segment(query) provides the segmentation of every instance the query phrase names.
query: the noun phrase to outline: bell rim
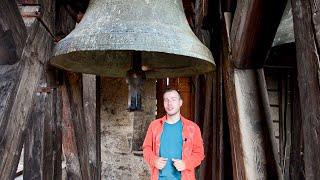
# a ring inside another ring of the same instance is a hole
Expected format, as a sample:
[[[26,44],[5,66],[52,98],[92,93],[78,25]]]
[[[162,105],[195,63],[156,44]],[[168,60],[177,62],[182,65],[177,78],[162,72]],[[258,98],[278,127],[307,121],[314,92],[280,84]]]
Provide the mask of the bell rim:
[[[172,57],[181,58],[187,60],[180,60],[185,62],[190,62],[187,64],[191,64],[191,66],[188,66],[177,68],[168,69],[164,68],[161,70],[156,70],[159,68],[151,68],[151,72],[145,71],[148,79],[153,78],[176,77],[188,77],[200,74],[204,74],[216,70],[216,65],[212,56],[211,61],[205,59],[201,59],[196,57],[164,52],[149,51],[133,50],[129,50],[107,50],[109,51],[101,50],[79,50],[71,51],[67,53],[53,56],[50,60],[50,64],[55,67],[69,71],[91,74],[106,76],[111,77],[125,77],[125,73],[129,68],[130,63],[130,59],[124,60],[126,61],[119,64],[124,64],[128,65],[126,70],[120,69],[121,73],[115,74],[111,72],[108,72],[108,70],[95,72],[92,70],[86,70],[77,68],[77,61],[70,60],[74,54],[78,55],[80,53],[109,53],[113,52],[118,53],[124,53],[124,52],[128,53],[136,51],[137,52],[141,52],[144,54],[149,54],[149,53],[167,57],[161,61],[157,61],[158,64],[161,64],[166,59],[166,61]],[[94,61],[90,62],[91,61],[86,59],[85,62],[89,63],[89,66],[95,63]],[[147,61],[150,63],[152,61],[144,59],[144,57],[142,54],[143,64]],[[60,65],[62,64],[70,64],[68,65]],[[107,60],[99,60],[102,61],[109,61]],[[92,65],[91,67],[87,69],[92,69]],[[155,69],[156,73],[152,71]],[[164,73],[166,75],[160,75]],[[177,71],[176,73],[173,71]]]

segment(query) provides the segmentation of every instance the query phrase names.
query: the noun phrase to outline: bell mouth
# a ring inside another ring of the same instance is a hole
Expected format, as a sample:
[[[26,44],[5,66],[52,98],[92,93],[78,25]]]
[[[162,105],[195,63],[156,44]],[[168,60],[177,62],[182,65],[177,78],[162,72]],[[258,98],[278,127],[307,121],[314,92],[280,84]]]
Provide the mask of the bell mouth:
[[[133,51],[131,50],[111,50],[107,51],[97,50],[90,50],[86,51],[75,51],[55,56],[50,60],[50,64],[58,68],[64,69],[69,71],[113,77],[125,77],[127,72],[130,68]],[[141,54],[142,70],[145,71],[146,77],[147,78],[181,77],[186,77],[213,71],[215,66],[212,62],[192,57],[180,55],[157,52],[139,51]]]

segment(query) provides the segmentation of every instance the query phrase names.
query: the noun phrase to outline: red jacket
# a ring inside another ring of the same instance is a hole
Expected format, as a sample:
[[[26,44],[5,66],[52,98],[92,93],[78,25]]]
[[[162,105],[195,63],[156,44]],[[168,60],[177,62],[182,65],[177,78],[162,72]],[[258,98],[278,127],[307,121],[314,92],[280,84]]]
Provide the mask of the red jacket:
[[[204,158],[204,153],[203,142],[200,130],[198,126],[193,122],[181,116],[182,124],[183,128],[182,133],[183,140],[182,155],[182,159],[186,165],[186,170],[181,172],[181,180],[195,180],[195,175],[194,168],[198,166]],[[143,153],[144,159],[149,166],[151,174],[151,180],[157,180],[159,175],[159,171],[154,165],[154,161],[159,157],[160,141],[162,131],[164,122],[166,120],[166,116],[155,120],[150,123],[143,145]]]

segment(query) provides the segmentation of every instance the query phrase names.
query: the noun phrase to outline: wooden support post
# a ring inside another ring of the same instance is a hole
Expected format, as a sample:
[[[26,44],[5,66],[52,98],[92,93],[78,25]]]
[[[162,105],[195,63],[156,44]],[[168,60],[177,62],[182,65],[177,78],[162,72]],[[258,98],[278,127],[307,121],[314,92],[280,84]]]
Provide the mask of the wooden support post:
[[[24,158],[23,179],[43,179],[43,168],[45,148],[44,147],[44,136],[45,126],[48,122],[48,118],[52,118],[46,111],[49,107],[46,106],[50,96],[46,93],[39,93],[34,97],[34,102],[31,114],[30,113],[29,122],[26,131],[25,141],[24,146]],[[47,139],[52,143],[51,139]]]
[[[96,76],[96,146],[97,162],[96,179],[94,180],[100,180],[101,178],[101,115],[101,78],[100,76]]]
[[[33,101],[31,105],[32,110],[28,119],[28,126],[26,130],[24,149],[24,169],[23,177],[26,179],[61,179],[61,147],[61,139],[56,136],[59,131],[59,125],[57,124],[60,118],[58,114],[60,107],[57,94],[57,86],[54,81],[55,81],[54,73],[47,68],[44,68],[39,73],[41,79],[37,83],[37,88],[34,93],[33,97]],[[48,60],[52,51],[53,41],[46,29],[40,23],[38,28],[43,28],[42,36],[36,36],[35,41],[39,44],[33,44],[36,48],[40,43],[42,48],[40,53],[43,53],[41,58]],[[53,19],[49,12],[55,11],[51,0],[48,0],[42,3],[43,20],[49,27],[51,31],[54,23]],[[35,17],[31,18],[27,20],[34,23],[38,21]],[[41,39],[44,34],[47,39]],[[26,5],[25,10],[29,10]],[[29,27],[29,31],[33,26]],[[44,63],[44,67],[48,64]],[[48,46],[48,48],[44,47]]]
[[[91,179],[89,161],[88,139],[87,138],[87,129],[85,120],[84,115],[83,102],[82,79],[82,78],[81,74],[76,73],[66,72],[65,75],[65,81],[69,99],[70,105],[71,120],[73,124],[75,135],[75,139],[77,148],[82,179],[89,180]]]
[[[278,172],[280,172],[275,161],[275,158],[271,149],[272,145],[269,134],[267,122],[270,121],[269,107],[263,70],[244,70],[234,69],[230,61],[230,58],[228,50],[228,43],[226,30],[222,30],[222,39],[224,62],[224,84],[227,103],[228,117],[232,148],[233,170],[233,175],[234,179],[278,179]]]
[[[293,180],[298,180],[305,179],[304,174],[303,150],[303,144],[302,140],[303,134],[302,129],[301,108],[300,104],[301,106],[299,95],[298,82],[294,80],[293,91],[293,109],[294,115],[292,121],[292,143],[290,157],[289,168],[290,176],[289,178]],[[297,79],[296,74],[293,78],[293,79]]]
[[[262,69],[258,70],[235,70],[234,72],[236,97],[239,117],[240,137],[243,149],[244,157],[246,159],[244,163],[246,170],[246,174],[249,179],[278,179],[277,164],[273,155],[272,147],[274,146],[271,142],[269,133],[268,124],[271,120],[269,109],[269,103],[267,95],[266,86],[263,71]]]
[[[45,179],[52,180],[61,179],[61,148],[56,148],[62,143],[59,138],[56,137],[56,133],[59,133],[59,127],[57,123],[59,117],[57,116],[56,112],[60,107],[57,101],[57,89],[51,89],[49,86],[48,91],[44,92],[37,92],[34,98],[32,111],[28,121],[28,126],[26,130],[25,142],[24,147],[24,168],[23,175],[24,179]],[[44,78],[39,85],[44,85],[47,83]]]
[[[0,110],[0,135],[1,139],[0,144],[0,179],[13,179],[15,175],[17,165],[19,161],[21,151],[24,138],[24,132],[31,109],[34,95],[36,94],[41,76],[42,76],[53,47],[53,43],[52,39],[46,30],[38,21],[34,21],[29,29],[28,39],[24,42],[25,36],[20,34],[26,34],[26,29],[24,25],[21,25],[22,20],[17,7],[14,1],[7,1],[5,0],[0,3],[1,12],[0,21],[2,29],[7,30],[12,27],[11,31],[17,47],[17,55],[19,58],[19,51],[22,55],[20,61],[12,65],[5,65],[0,67],[1,86],[0,89],[5,89],[0,96],[0,102],[5,104]],[[51,16],[46,14],[45,18],[42,19],[50,25],[53,24]],[[50,1],[45,3],[44,10],[48,7],[52,8]]]
[[[96,75],[84,74],[82,75],[83,89],[83,105],[85,122],[85,126],[87,130],[87,139],[89,154],[89,159],[90,173],[93,179],[94,179],[97,167],[96,165],[97,161],[96,152],[96,112],[96,81]]]
[[[64,85],[59,89],[61,89],[62,101],[62,136],[63,152],[66,158],[66,165],[67,179],[77,180],[77,179],[81,180],[82,179],[79,160],[75,134],[74,126],[72,121],[71,118],[70,102],[67,89],[65,85]]]
[[[83,79],[83,103],[84,113],[86,125],[88,142],[90,173],[92,179],[94,179],[98,180],[100,176],[100,166],[99,168],[100,163],[98,162],[100,158],[101,154],[99,153],[100,151],[101,146],[100,141],[97,140],[101,138],[100,135],[100,122],[98,118],[96,108],[97,110],[97,103],[100,99],[100,98],[97,94],[97,88],[100,88],[96,85],[99,84],[95,75],[85,74],[84,73],[82,77]]]
[[[212,72],[205,75],[205,80],[206,78],[205,85],[205,103],[201,105],[204,109],[203,125],[202,134],[204,145],[204,147],[206,158],[201,164],[200,169],[200,174],[199,178],[200,180],[209,179],[212,177],[212,170],[211,172],[212,164],[212,155],[213,140],[212,142],[213,134],[213,104],[213,93],[213,82],[214,84],[213,76],[213,72]]]
[[[53,179],[56,180],[62,180],[62,94],[59,85],[59,88],[54,91],[53,94],[53,104],[55,104],[55,112],[53,112],[54,126],[54,137],[53,141],[54,157],[54,172]]]
[[[201,94],[200,93],[200,75],[197,75],[192,78],[192,82],[194,89],[194,115],[193,120],[198,124],[199,124],[200,118],[200,112],[201,108],[200,99]]]
[[[230,36],[231,40],[232,56],[232,60],[235,66],[240,69],[259,68],[263,67],[266,57],[268,52],[271,47],[277,28],[280,23],[281,18],[286,4],[286,0],[270,0],[266,1],[260,0],[254,0],[246,1],[242,0],[237,2],[237,6],[232,24],[231,32]]]
[[[212,179],[220,180],[224,180],[224,172],[227,170],[224,170],[225,166],[224,160],[225,156],[224,147],[224,121],[228,118],[224,117],[224,101],[223,80],[223,69],[222,65],[223,59],[223,47],[220,47],[220,56],[216,61],[216,67],[217,65],[216,74],[216,93],[212,95],[216,95],[216,104],[215,109],[213,109],[214,114],[215,112],[214,118],[215,116],[216,121],[214,121],[215,126],[212,127],[214,128],[213,135],[213,144],[214,142],[213,151],[213,162],[214,178]],[[230,168],[230,172],[232,171]]]
[[[319,47],[320,39],[319,30],[320,32],[319,24],[320,16],[318,12],[320,1],[310,1],[292,0],[292,10],[294,26],[294,31],[296,43],[297,59],[297,75],[301,106],[301,112],[303,133],[304,149],[304,163],[306,179],[310,180],[313,179],[318,179],[320,176],[320,137],[320,105],[320,64],[319,53],[320,49]]]
[[[236,97],[234,96],[235,92],[234,81],[234,69],[231,63],[229,56],[229,46],[228,41],[227,32],[223,26],[224,24],[222,21],[221,30],[222,37],[223,57],[223,77],[224,85],[226,100],[228,115],[228,120],[230,135],[231,146],[232,158],[233,174],[233,178],[238,180],[242,180],[246,179],[245,168],[243,158],[242,144],[238,142],[240,142],[240,134],[239,119],[237,111],[238,111]]]

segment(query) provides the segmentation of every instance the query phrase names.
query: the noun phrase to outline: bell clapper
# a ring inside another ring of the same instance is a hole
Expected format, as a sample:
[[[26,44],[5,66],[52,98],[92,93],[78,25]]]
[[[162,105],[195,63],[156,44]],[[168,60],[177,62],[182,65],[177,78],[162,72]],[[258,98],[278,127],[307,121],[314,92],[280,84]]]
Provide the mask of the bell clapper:
[[[144,82],[146,78],[145,73],[141,68],[141,52],[134,51],[132,56],[131,65],[131,69],[127,72],[126,77],[126,81],[129,87],[128,100],[128,110],[131,111],[137,111],[142,110],[141,103],[141,99],[142,87]]]

